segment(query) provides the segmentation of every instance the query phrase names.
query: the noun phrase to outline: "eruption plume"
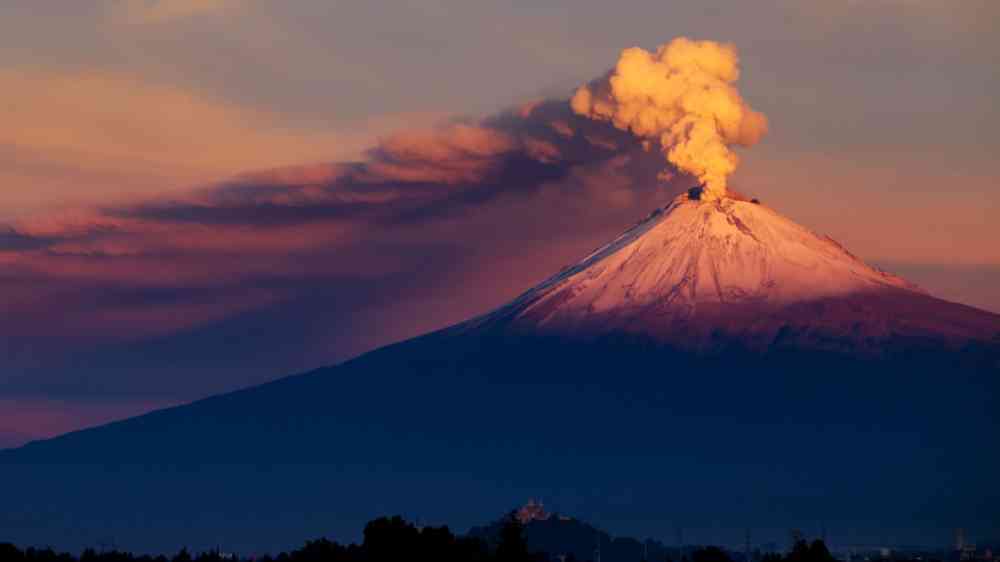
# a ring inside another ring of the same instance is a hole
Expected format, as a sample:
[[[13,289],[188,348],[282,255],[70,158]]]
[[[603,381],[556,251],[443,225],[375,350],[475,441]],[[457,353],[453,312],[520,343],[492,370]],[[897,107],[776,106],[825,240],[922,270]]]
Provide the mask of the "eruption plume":
[[[732,145],[752,146],[768,129],[765,115],[750,108],[733,84],[739,77],[738,55],[734,46],[710,41],[695,41],[681,37],[658,47],[655,53],[636,47],[623,50],[613,71],[606,77],[579,88],[571,99],[571,107],[575,113],[594,119],[606,121],[641,138],[658,141],[667,160],[679,170],[695,176],[703,185],[702,199],[717,199],[726,195],[728,177],[738,165],[738,156],[731,150]]]

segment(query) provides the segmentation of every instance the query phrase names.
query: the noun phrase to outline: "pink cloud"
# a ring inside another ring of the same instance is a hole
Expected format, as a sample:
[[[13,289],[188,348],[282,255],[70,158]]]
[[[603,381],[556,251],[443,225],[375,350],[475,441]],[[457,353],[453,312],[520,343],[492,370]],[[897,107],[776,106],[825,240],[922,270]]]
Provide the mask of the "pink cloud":
[[[574,131],[570,125],[566,121],[560,120],[555,120],[550,123],[550,127],[556,132],[562,136],[569,138],[574,135]]]
[[[495,164],[494,157],[515,149],[515,142],[508,134],[486,127],[458,124],[438,130],[399,133],[381,141],[377,149],[383,157],[372,162],[368,169],[376,178],[411,182],[430,182],[450,184],[479,181]]]
[[[525,137],[524,142],[527,153],[532,157],[541,162],[549,163],[557,161],[561,158],[561,152],[553,143],[531,137]]]

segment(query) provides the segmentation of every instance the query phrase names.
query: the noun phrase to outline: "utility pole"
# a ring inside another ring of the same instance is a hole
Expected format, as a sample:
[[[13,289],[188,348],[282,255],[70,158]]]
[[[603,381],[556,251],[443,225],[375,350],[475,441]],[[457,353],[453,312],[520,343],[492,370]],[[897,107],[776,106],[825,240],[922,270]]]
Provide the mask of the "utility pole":
[[[745,562],[751,562],[751,533],[750,528],[746,528],[745,533]]]

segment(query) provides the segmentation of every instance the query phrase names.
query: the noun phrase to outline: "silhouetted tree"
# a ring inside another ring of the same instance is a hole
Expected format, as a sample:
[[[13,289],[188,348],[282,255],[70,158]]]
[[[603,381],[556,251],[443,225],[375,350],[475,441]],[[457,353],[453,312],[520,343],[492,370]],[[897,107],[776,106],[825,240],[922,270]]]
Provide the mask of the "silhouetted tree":
[[[0,560],[4,561],[19,562],[24,560],[24,555],[22,551],[14,545],[10,543],[0,543]]]
[[[819,539],[816,539],[810,544],[809,551],[810,562],[835,562],[835,559],[830,552],[824,541]]]
[[[312,541],[307,541],[305,545],[301,548],[292,552],[289,557],[292,562],[335,562],[348,560],[347,549],[335,542],[332,542],[324,538]]]
[[[195,559],[196,562],[222,562],[223,559],[218,549],[200,553]]]
[[[532,559],[529,554],[526,541],[524,537],[524,531],[523,526],[518,518],[513,513],[506,518],[500,533],[499,541],[496,552],[496,557],[498,562],[528,562]]]
[[[713,546],[707,546],[709,547],[699,548],[693,552],[691,558],[692,562],[733,562],[726,552],[720,548]]]
[[[762,556],[760,562],[782,562],[783,559],[781,555],[776,553],[767,553]]]
[[[795,542],[792,549],[786,558],[786,562],[834,562],[835,560],[822,540],[819,539],[813,540],[811,544],[804,539],[800,539]]]
[[[786,562],[809,562],[810,551],[807,541],[801,538],[796,538],[791,549],[785,558]]]
[[[539,532],[551,532],[556,522],[533,521],[529,531],[512,512],[502,520],[494,523],[481,535],[458,537],[447,527],[416,527],[398,516],[373,520],[365,526],[363,544],[344,545],[324,538],[306,542],[300,549],[261,558],[259,562],[479,562],[555,562],[561,553],[567,554],[565,562],[585,560],[587,555],[572,555],[572,545],[593,546],[595,528],[571,526],[573,533],[561,536],[562,542],[539,542]],[[185,547],[171,558],[161,555],[155,558],[118,551],[99,552],[92,548],[86,549],[77,557],[48,548],[27,548],[23,550],[10,543],[0,543],[0,562],[228,562],[229,556],[224,558],[218,550],[194,554]],[[759,562],[836,562],[823,540],[807,541],[798,533],[791,550],[786,556],[769,553],[759,558]],[[668,553],[664,546],[653,541],[649,543],[649,559],[667,562],[679,559],[683,562],[733,562],[726,550],[711,546],[692,550],[688,557],[683,549],[675,549]],[[644,552],[643,543],[633,539],[621,538],[610,540],[603,534],[602,557],[609,561],[638,561]],[[535,549],[540,552],[533,553],[528,546],[529,534]],[[234,559],[234,562],[251,562],[247,560]],[[497,546],[492,551],[488,544]]]
[[[382,517],[369,522],[364,529],[364,538],[363,547],[372,561],[401,561],[412,558],[418,547],[419,532],[414,526],[408,523],[399,516],[395,516],[391,518]]]

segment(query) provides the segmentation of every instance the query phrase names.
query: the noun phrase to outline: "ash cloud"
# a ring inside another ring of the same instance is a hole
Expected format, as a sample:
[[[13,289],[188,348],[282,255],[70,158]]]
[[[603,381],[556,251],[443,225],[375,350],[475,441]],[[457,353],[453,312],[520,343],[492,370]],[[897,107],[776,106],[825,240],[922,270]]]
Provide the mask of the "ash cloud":
[[[341,219],[356,219],[377,222],[410,221],[460,210],[464,207],[484,204],[505,193],[531,194],[546,185],[556,184],[572,175],[577,167],[623,156],[635,162],[628,170],[637,189],[652,189],[666,184],[648,173],[654,157],[635,137],[604,124],[574,115],[564,100],[544,100],[476,122],[454,122],[432,130],[406,131],[384,138],[359,162],[290,168],[250,174],[234,182],[204,190],[186,198],[104,209],[110,217],[168,222],[214,224],[250,224],[261,227]]]
[[[678,169],[697,177],[704,187],[703,198],[714,199],[726,196],[728,178],[738,166],[738,156],[732,149],[733,145],[752,146],[767,132],[767,118],[749,107],[734,85],[740,74],[738,56],[734,46],[710,41],[695,41],[681,37],[659,46],[654,53],[635,47],[623,50],[613,71],[607,76],[577,90],[570,102],[575,113],[612,124],[619,129],[629,131],[638,137],[657,142],[667,161]]]
[[[574,113],[565,99],[536,101],[483,119],[454,121],[430,130],[402,131],[381,140],[361,161],[313,164],[245,174],[233,180],[169,198],[155,198],[34,217],[0,230],[0,294],[2,355],[7,367],[0,376],[0,390],[29,394],[41,388],[74,394],[100,388],[136,393],[171,393],[171,399],[188,399],[338,359],[471,316],[506,299],[581,256],[690,185],[658,178],[663,157],[627,131]],[[245,357],[248,342],[254,349],[269,349],[267,361]],[[186,368],[176,372],[181,356]]]

